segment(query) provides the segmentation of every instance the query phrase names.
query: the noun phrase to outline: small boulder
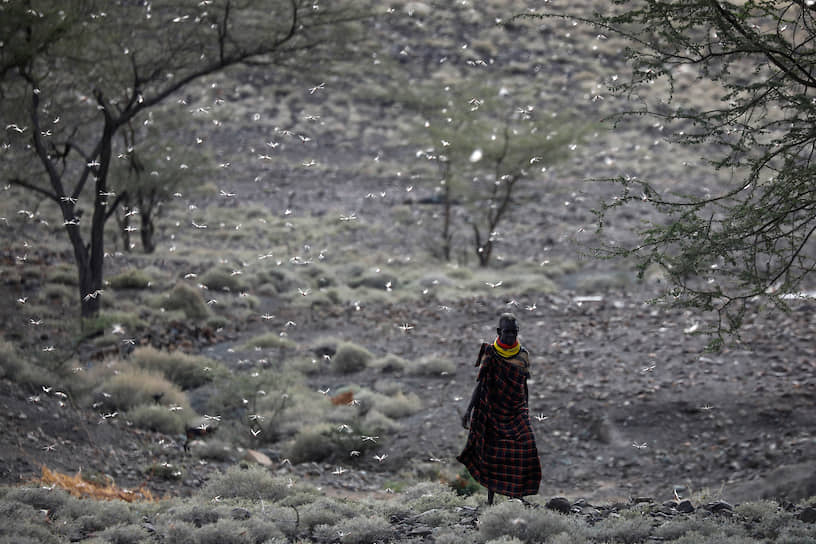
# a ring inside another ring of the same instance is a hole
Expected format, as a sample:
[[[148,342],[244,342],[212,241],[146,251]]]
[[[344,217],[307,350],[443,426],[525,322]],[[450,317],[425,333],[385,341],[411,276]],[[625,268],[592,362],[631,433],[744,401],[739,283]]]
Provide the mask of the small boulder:
[[[545,506],[549,509],[562,513],[566,514],[570,513],[572,504],[564,497],[556,497],[551,499],[547,502]]]
[[[695,509],[690,500],[686,499],[687,500],[680,501],[675,507],[678,512],[685,513],[694,513]]]
[[[703,508],[708,511],[714,513],[720,513],[727,514],[732,513],[734,509],[733,505],[730,504],[724,501],[717,501],[710,503],[706,504]]]
[[[256,463],[266,467],[269,467],[273,465],[273,463],[269,457],[263,453],[256,450],[248,449],[244,455],[243,460],[246,461]]]

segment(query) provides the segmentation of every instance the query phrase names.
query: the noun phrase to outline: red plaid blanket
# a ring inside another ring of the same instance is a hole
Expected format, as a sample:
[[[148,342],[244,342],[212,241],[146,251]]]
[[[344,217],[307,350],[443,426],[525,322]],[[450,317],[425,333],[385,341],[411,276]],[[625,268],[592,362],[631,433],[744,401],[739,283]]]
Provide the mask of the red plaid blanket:
[[[529,373],[526,367],[509,363],[495,352],[491,345],[485,347],[478,379],[480,387],[473,409],[468,439],[464,449],[457,459],[465,465],[476,481],[496,493],[517,498],[538,493],[541,477],[541,467],[535,440],[530,423],[527,402],[527,380]]]

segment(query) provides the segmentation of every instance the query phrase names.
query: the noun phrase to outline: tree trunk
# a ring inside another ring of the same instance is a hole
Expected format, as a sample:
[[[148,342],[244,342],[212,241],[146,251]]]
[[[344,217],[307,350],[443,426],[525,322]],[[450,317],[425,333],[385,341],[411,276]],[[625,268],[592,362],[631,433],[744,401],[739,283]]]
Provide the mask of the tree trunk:
[[[473,226],[474,232],[474,243],[477,256],[479,260],[479,265],[482,267],[487,267],[489,263],[490,257],[492,250],[492,242],[489,237],[482,245],[481,233],[477,225],[474,222]]]
[[[93,269],[88,265],[78,264],[79,280],[79,290],[81,310],[81,319],[96,317],[101,307],[101,293],[99,290],[101,286],[101,274],[95,279]]]
[[[149,254],[154,252],[156,248],[154,240],[155,227],[151,215],[147,213],[143,213],[141,216],[141,225],[140,234],[144,253]]]
[[[112,142],[115,130],[108,110],[103,106],[102,111],[105,116],[104,130],[100,142],[99,165],[96,172],[94,204],[89,244],[84,247],[86,259],[78,262],[80,277],[81,314],[83,318],[97,316],[101,307],[103,277],[104,251],[104,225],[109,215],[107,199],[104,195],[108,192],[107,179],[112,153]],[[98,99],[102,105],[101,94]]]
[[[445,184],[445,189],[443,193],[444,202],[443,203],[443,215],[442,250],[445,261],[448,262],[451,260],[452,243],[451,224],[451,198],[450,181],[446,175]]]
[[[116,221],[119,228],[119,233],[122,237],[122,246],[124,252],[130,252],[131,248],[130,235],[130,231],[127,229],[130,225],[130,220],[129,216],[120,216],[118,209],[115,214],[116,216]]]

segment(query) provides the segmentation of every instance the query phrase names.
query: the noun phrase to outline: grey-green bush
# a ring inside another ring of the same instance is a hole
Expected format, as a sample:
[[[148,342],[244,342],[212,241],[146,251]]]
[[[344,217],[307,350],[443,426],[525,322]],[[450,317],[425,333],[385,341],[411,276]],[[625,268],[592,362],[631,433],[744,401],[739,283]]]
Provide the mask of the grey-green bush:
[[[580,536],[584,528],[580,527],[578,520],[544,509],[530,510],[519,501],[506,501],[487,509],[480,518],[479,535],[484,542],[504,536],[513,537],[527,543],[535,543],[544,542],[560,533],[569,533]]]
[[[245,529],[243,521],[228,519],[220,519],[215,523],[206,525],[197,530],[195,534],[198,544],[255,544],[251,534]]]
[[[166,298],[162,299],[161,306],[167,310],[174,311],[182,311],[187,318],[195,320],[202,320],[210,316],[210,311],[205,302],[201,291],[185,283],[177,283]]]
[[[285,479],[273,476],[267,469],[260,467],[243,468],[239,466],[232,466],[224,473],[213,479],[199,492],[206,497],[241,498],[256,500],[261,499],[275,501],[282,499],[287,493],[287,483]]]
[[[225,268],[214,268],[207,271],[200,279],[201,283],[206,286],[209,290],[216,291],[221,291],[238,292],[248,289],[247,284],[240,276]]]
[[[652,525],[650,519],[646,517],[637,517],[630,516],[618,518],[608,518],[598,523],[592,530],[592,534],[594,538],[600,541],[606,541],[619,542],[622,544],[634,544],[646,540],[649,536],[652,530]]]
[[[310,530],[319,525],[333,525],[345,518],[353,517],[357,509],[351,505],[326,497],[322,497],[300,508],[300,523],[303,528]]]
[[[189,415],[182,412],[174,412],[169,410],[168,407],[154,404],[141,404],[128,411],[125,415],[125,418],[130,421],[138,428],[162,433],[170,435],[183,433],[185,428],[186,420]]]
[[[143,369],[160,373],[169,380],[185,390],[197,388],[213,380],[217,376],[222,376],[228,373],[223,365],[215,361],[202,356],[194,356],[179,351],[173,352],[167,352],[149,346],[136,348],[130,356],[130,361],[136,366]]]
[[[106,404],[114,409],[126,411],[145,404],[150,405],[154,404],[154,398],[160,398],[164,406],[175,405],[184,407],[184,413],[189,417],[191,413],[186,395],[175,385],[162,376],[138,369],[130,368],[108,378],[98,387],[98,391],[107,393]]]
[[[147,273],[140,269],[128,269],[107,279],[111,287],[115,289],[144,289],[149,287],[153,280]]]
[[[332,370],[337,373],[344,374],[356,372],[365,369],[373,357],[370,351],[363,347],[353,343],[347,342],[341,342],[337,347],[336,352],[331,361]]]
[[[133,525],[123,524],[107,528],[98,535],[100,539],[107,543],[114,544],[139,544],[140,542],[147,541],[151,538],[147,530],[139,525]]]

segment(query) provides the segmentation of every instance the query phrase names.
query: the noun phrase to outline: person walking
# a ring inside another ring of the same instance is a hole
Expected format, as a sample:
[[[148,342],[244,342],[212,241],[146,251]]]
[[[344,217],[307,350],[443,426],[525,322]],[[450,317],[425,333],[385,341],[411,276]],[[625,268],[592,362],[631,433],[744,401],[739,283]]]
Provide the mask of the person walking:
[[[488,504],[492,505],[495,493],[523,500],[524,496],[537,494],[541,480],[541,467],[535,440],[529,417],[527,380],[529,376],[529,353],[521,345],[518,339],[519,330],[516,319],[512,314],[507,313],[500,315],[496,340],[491,344],[483,343],[476,364],[480,367],[475,388],[468,407],[462,418],[462,424],[469,432],[465,448],[457,458],[468,470],[475,480],[488,489]]]

